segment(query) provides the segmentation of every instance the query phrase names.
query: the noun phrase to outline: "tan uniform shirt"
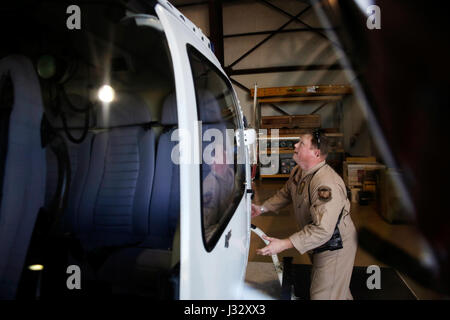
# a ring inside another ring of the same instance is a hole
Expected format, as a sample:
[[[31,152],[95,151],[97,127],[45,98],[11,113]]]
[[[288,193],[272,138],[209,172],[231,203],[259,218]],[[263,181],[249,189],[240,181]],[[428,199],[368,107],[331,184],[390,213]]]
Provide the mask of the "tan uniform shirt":
[[[318,247],[330,240],[337,223],[338,218],[343,208],[345,208],[340,221],[350,214],[350,203],[348,199],[345,185],[341,177],[324,161],[307,171],[302,171],[297,165],[292,171],[288,181],[274,196],[264,202],[263,206],[270,211],[277,211],[292,202],[295,216],[301,231],[292,234],[289,238],[296,249],[302,254]],[[308,189],[308,184],[310,187],[311,203],[309,202]],[[345,237],[341,231],[341,238]]]
[[[227,165],[225,169],[220,175],[212,170],[206,177],[203,182],[203,220],[205,231],[205,236],[208,241],[216,229],[221,218],[229,205],[232,198],[234,187],[234,171]]]

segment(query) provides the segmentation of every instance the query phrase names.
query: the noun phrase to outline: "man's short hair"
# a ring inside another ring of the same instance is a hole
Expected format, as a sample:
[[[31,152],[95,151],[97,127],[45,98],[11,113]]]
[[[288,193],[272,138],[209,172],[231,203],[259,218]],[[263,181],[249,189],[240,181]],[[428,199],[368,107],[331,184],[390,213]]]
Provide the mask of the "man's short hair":
[[[319,129],[310,130],[310,131],[306,133],[312,136],[311,141],[311,146],[320,150],[320,154],[325,157],[328,155],[329,149],[329,140],[327,136],[325,134],[323,130]]]

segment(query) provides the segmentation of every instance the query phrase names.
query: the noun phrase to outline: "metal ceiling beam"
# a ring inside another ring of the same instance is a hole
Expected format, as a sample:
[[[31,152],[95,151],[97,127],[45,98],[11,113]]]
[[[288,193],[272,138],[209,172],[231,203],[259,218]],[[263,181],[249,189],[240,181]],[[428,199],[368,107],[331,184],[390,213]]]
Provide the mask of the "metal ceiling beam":
[[[271,104],[268,105],[277,111],[285,115],[289,115],[287,116],[292,115],[287,112],[283,110],[283,109],[276,105],[271,103]]]
[[[337,43],[329,39],[327,35],[323,33],[316,30],[308,24],[304,22],[300,19],[299,18],[294,16],[288,12],[274,5],[268,1],[266,0],[258,0],[258,1],[263,3],[275,10],[280,12],[294,20],[302,24],[312,32],[316,33],[317,34],[331,43],[338,48],[342,50],[342,47]]]
[[[342,70],[342,66],[338,63],[328,65],[307,65],[287,66],[271,67],[259,68],[255,68],[241,69],[235,70],[230,68],[226,68],[226,71],[229,76],[234,75],[241,75],[256,74],[267,73],[288,72],[303,71],[326,70]]]
[[[251,90],[244,85],[237,81],[231,78],[230,79],[232,83],[233,83],[240,88],[250,94],[251,94]],[[279,112],[285,115],[291,115],[288,113],[278,106],[274,104],[270,103],[269,106],[270,106]]]
[[[250,94],[251,94],[251,90],[244,85],[237,81],[231,78],[230,77],[230,81],[236,85],[238,87]]]
[[[281,30],[282,30],[288,25],[299,17],[310,9],[311,9],[311,6],[308,6],[308,7],[300,11],[297,15],[293,16],[289,19],[289,21],[284,24],[279,28],[257,44],[228,66],[228,68],[231,68],[242,60],[254,51],[259,47],[270,39],[275,35]]]
[[[242,33],[225,35],[223,36],[224,38],[243,37],[247,36],[264,35],[273,33],[276,30],[271,30],[267,31],[251,32],[246,33]],[[283,33],[304,32],[312,32],[310,31],[325,32],[331,29],[319,28],[313,28],[313,30],[306,28],[296,28],[294,29],[286,29],[278,31],[278,33]],[[332,30],[336,30],[334,27]]]
[[[331,102],[328,101],[324,103],[310,113],[311,115],[314,114],[320,110],[326,105]]]

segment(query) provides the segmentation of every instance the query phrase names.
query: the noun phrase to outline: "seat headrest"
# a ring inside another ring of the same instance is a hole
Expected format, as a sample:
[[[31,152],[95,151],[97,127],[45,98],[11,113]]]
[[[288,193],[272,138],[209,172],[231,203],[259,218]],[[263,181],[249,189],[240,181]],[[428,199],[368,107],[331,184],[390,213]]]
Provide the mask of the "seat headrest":
[[[40,86],[35,69],[30,59],[24,56],[18,55],[11,55],[0,60],[0,76],[9,72],[13,86],[14,94],[14,101],[11,116],[11,120],[17,116],[20,117],[21,121],[26,125],[35,127],[40,125],[42,118],[42,100]],[[37,107],[40,112],[34,112],[30,110]]]
[[[114,101],[108,104],[99,103],[97,110],[97,127],[102,128],[108,128],[132,125],[140,125],[149,123],[152,121],[150,111],[145,101],[137,94],[118,92]]]
[[[166,97],[164,101],[163,106],[161,117],[161,124],[167,126],[174,125],[178,125],[177,108],[176,93],[171,93]]]
[[[216,99],[212,93],[206,90],[199,90],[197,97],[198,101],[197,102],[199,106],[200,119],[204,124],[222,122],[223,120],[220,107]],[[161,118],[161,125],[178,125],[176,93],[171,93],[164,100]]]
[[[69,106],[65,99],[61,99],[60,111],[63,112],[67,122],[67,127],[70,129],[76,129],[84,128],[85,124],[85,113],[76,112]],[[79,109],[85,109],[90,102],[86,97],[76,94],[67,94],[67,98],[71,104],[75,107]],[[59,129],[63,128],[63,124],[62,120],[61,115],[57,114],[55,115],[52,111],[47,109],[46,112],[46,116],[51,125],[55,128]],[[94,126],[92,115],[89,118],[89,128]]]
[[[203,123],[216,123],[224,121],[221,115],[221,110],[216,98],[210,91],[204,90],[200,90],[197,95],[197,99],[198,99],[197,103],[199,107],[200,119]]]

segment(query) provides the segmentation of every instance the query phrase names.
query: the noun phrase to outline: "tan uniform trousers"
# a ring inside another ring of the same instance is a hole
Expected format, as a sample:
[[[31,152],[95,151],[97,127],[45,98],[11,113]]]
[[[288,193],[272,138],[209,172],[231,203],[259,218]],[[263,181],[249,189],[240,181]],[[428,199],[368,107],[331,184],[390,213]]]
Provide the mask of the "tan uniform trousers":
[[[355,227],[349,215],[344,217],[340,223],[339,228],[343,242],[343,248],[335,251],[326,251],[315,254],[309,253],[312,263],[310,295],[311,300],[354,300],[349,288],[357,247],[357,235]]]

